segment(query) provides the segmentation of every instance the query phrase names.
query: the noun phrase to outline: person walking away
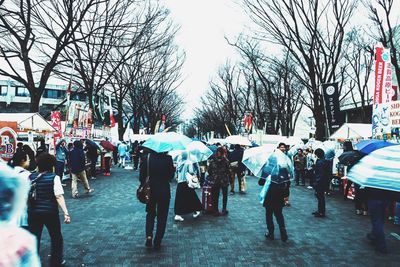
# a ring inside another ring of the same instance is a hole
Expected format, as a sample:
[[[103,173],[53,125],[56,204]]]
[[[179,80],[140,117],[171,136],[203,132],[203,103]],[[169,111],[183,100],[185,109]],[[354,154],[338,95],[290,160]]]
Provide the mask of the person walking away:
[[[230,164],[228,160],[224,155],[224,148],[218,147],[215,158],[210,160],[208,172],[209,172],[209,180],[208,180],[212,187],[212,191],[214,212],[214,216],[224,215],[228,214],[227,206],[228,196],[228,190],[230,170]],[[219,196],[221,189],[223,194],[222,207],[222,213],[219,212],[218,204],[219,200]]]
[[[371,217],[371,223],[372,227],[371,232],[366,235],[368,239],[375,248],[376,251],[383,254],[387,254],[388,252],[384,231],[384,225],[386,209],[389,205],[390,202],[397,201],[397,203],[400,199],[400,193],[396,192],[373,188],[365,187],[366,194],[368,201],[368,211]]]
[[[30,146],[26,144],[27,145],[23,145],[23,151],[24,151],[28,154],[29,160],[29,165],[28,170],[32,172],[33,171],[35,171],[37,166],[35,157],[35,153]]]
[[[65,146],[65,140],[61,139],[56,146],[55,153],[56,151],[56,163],[55,174],[59,176],[62,181],[63,179],[64,170],[65,166],[65,162],[68,152]]]
[[[330,162],[324,158],[325,152],[319,148],[314,151],[317,158],[315,166],[315,183],[314,187],[315,191],[315,195],[318,201],[318,210],[312,213],[316,217],[322,218],[325,217],[326,210],[325,205],[325,193],[329,187],[330,177],[331,173]]]
[[[242,188],[242,182],[246,168],[242,162],[243,155],[244,151],[242,147],[240,145],[236,144],[233,151],[228,154],[228,158],[230,163],[230,182],[231,188],[230,193],[233,194],[235,193],[234,189],[235,185],[235,177],[237,176],[238,180],[238,184],[239,192],[242,193],[244,192],[244,188]]]
[[[12,169],[4,163],[0,161],[0,246],[0,266],[20,266],[39,267],[41,266],[37,250],[37,242],[35,236],[26,230],[13,223],[18,220],[19,216],[25,208],[29,189],[29,180],[25,179],[21,179],[21,176],[18,171]],[[24,153],[21,149],[16,153]]]
[[[9,161],[9,165],[14,168],[14,169],[19,175],[20,179],[21,179],[26,182],[30,182],[29,176],[31,175],[31,171],[28,171],[30,161],[29,157],[26,152],[22,151],[24,150],[20,150],[14,154],[12,159]],[[27,217],[27,210],[26,201],[22,210],[21,208],[21,214],[14,216],[15,220],[16,218],[15,224],[20,226],[23,228],[27,229],[28,224]]]
[[[177,171],[178,182],[176,191],[175,200],[174,210],[176,214],[174,220],[177,221],[184,221],[182,215],[186,214],[193,213],[193,217],[196,218],[200,215],[200,211],[202,210],[202,205],[194,189],[188,186],[187,174],[195,176],[200,180],[200,172],[199,165],[188,160],[188,156],[187,152],[182,152],[181,160],[178,164]]]
[[[355,208],[357,216],[358,215],[364,215],[364,216],[368,215],[368,211],[367,213],[368,208],[367,201],[367,197],[365,189],[362,189],[360,185],[356,183],[354,183],[355,195],[355,200],[354,198],[355,204]]]
[[[36,153],[36,157],[38,157],[41,153],[48,152],[48,149],[45,143],[45,141],[46,140],[42,139],[40,141],[40,146],[37,148]]]
[[[74,146],[73,150],[69,153],[69,158],[72,176],[72,181],[71,185],[72,197],[76,199],[79,195],[77,184],[78,184],[77,180],[80,179],[85,189],[86,193],[92,193],[95,189],[91,189],[89,183],[87,179],[85,168],[85,163],[86,161],[82,142],[78,140],[74,141]]]
[[[160,250],[166,227],[169,206],[171,194],[170,191],[170,182],[174,176],[175,170],[173,163],[172,157],[165,153],[150,152],[140,166],[140,175],[139,177],[141,185],[143,185],[148,175],[149,177],[151,191],[150,198],[150,202],[146,206],[146,241],[145,246],[149,248],[153,247],[156,250]],[[155,220],[157,216],[157,223],[155,236],[153,241],[153,235]],[[149,173],[147,173],[147,169],[149,169]]]
[[[104,175],[106,176],[110,176],[110,171],[112,159],[113,153],[114,152],[106,150],[104,156],[104,160],[105,170]],[[114,147],[114,151],[117,151],[116,147],[115,149]]]
[[[121,167],[121,165],[124,169],[125,167],[125,161],[127,150],[127,144],[126,146],[125,142],[121,142],[123,143],[119,144],[118,148],[119,160],[119,167]]]
[[[132,149],[132,153],[134,166],[134,170],[137,170],[138,169],[139,159],[139,143],[136,139],[135,142],[133,144]]]
[[[59,206],[64,214],[64,223],[69,224],[71,220],[63,195],[64,193],[60,177],[53,172],[56,162],[55,157],[43,151],[37,158],[38,171],[30,176],[31,181],[36,181],[37,198],[34,202],[28,205],[28,230],[37,237],[37,248],[39,252],[42,231],[44,226],[46,227],[50,236],[51,248],[50,266],[65,266],[65,260],[63,260],[63,240],[59,215]]]
[[[97,149],[95,146],[88,143],[86,145],[87,156],[90,162],[90,169],[91,179],[96,179],[96,167],[98,155]]]
[[[303,153],[303,151],[302,149],[298,149],[297,151],[298,153],[294,156],[293,161],[294,159],[295,175],[296,186],[300,185],[300,179],[301,181],[301,185],[304,186],[305,186],[305,169],[307,161],[306,157]]]
[[[313,189],[314,183],[314,167],[316,160],[316,158],[314,154],[312,149],[306,149],[305,152],[306,160],[305,179],[306,177],[309,181],[309,186],[306,188],[310,189]]]

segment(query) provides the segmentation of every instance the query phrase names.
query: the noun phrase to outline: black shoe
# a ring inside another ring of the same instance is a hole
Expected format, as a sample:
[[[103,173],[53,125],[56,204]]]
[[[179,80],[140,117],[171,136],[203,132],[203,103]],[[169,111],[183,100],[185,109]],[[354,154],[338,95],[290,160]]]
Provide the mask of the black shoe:
[[[316,215],[320,213],[317,211],[316,211],[312,213],[312,215]]]
[[[372,245],[374,245],[376,240],[371,233],[368,233],[366,236],[369,241]]]
[[[288,238],[288,237],[287,233],[281,233],[281,239],[283,242],[287,242]]]
[[[267,239],[274,240],[274,234],[270,233],[266,234],[268,233],[265,233],[265,236]]]
[[[154,243],[153,248],[154,250],[159,251],[161,248],[161,244],[159,243]]]
[[[235,191],[230,191],[230,194],[233,195],[235,194]]]
[[[315,217],[320,218],[324,218],[325,216],[325,214],[319,213],[318,213],[314,215]]]
[[[145,245],[147,248],[151,248],[152,246],[152,238],[147,238],[146,241]]]

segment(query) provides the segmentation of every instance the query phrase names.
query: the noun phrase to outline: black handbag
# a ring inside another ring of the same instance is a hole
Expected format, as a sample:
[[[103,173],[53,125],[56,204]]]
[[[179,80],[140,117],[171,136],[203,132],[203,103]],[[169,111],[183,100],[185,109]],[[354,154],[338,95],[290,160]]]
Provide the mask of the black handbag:
[[[148,154],[147,161],[147,175],[144,183],[140,185],[136,192],[137,196],[137,198],[140,202],[144,204],[148,204],[150,201],[150,191],[151,193],[150,185],[150,181],[149,164],[150,154]]]

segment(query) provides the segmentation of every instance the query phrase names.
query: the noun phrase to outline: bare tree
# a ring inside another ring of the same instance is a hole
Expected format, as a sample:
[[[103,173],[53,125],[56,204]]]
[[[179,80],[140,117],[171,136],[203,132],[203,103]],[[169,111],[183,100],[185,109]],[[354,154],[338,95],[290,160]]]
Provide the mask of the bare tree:
[[[353,102],[354,107],[361,107],[360,115],[362,122],[367,122],[371,119],[365,115],[368,107],[372,102],[372,95],[369,90],[368,84],[371,76],[374,60],[374,54],[371,41],[364,38],[360,33],[362,29],[354,28],[348,35],[347,40],[350,44],[345,55],[345,58],[347,62],[346,75],[348,79],[348,83],[352,104]]]
[[[0,6],[0,57],[3,66],[0,70],[0,75],[8,77],[22,84],[26,87],[30,94],[31,101],[29,109],[33,112],[39,111],[39,103],[47,83],[55,67],[62,62],[60,55],[67,47],[77,40],[73,36],[86,18],[89,12],[95,10],[95,7],[106,0],[84,0],[78,1],[68,0],[62,1],[40,0],[21,0],[9,2]],[[83,39],[88,36],[82,36],[79,38]]]
[[[394,24],[393,19],[398,19],[393,12],[393,6],[394,0],[375,0],[373,1],[364,1],[365,5],[369,8],[370,14],[370,18],[374,25],[375,30],[372,35],[386,48],[390,48],[391,54],[391,61],[395,70],[396,77],[398,82],[400,82],[400,54],[399,56],[400,48],[400,26]]]
[[[320,87],[322,83],[332,82],[342,77],[345,70],[339,66],[343,58],[343,52],[345,29],[355,9],[357,1],[351,0],[330,0],[326,1],[312,0],[243,0],[248,14],[259,27],[258,38],[280,45],[287,50],[303,74],[297,78],[301,79],[306,89],[306,94],[303,102],[313,113],[316,123],[316,139],[323,139],[325,135],[325,126],[324,107]]]

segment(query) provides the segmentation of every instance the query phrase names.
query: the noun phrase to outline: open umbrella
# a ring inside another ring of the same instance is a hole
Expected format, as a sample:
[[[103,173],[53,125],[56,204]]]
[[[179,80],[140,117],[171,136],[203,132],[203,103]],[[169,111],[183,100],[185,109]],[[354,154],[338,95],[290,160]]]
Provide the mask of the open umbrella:
[[[355,146],[357,150],[365,154],[369,154],[374,151],[388,146],[393,146],[398,145],[398,144],[382,140],[372,139],[368,140],[363,140],[356,144]]]
[[[89,139],[86,139],[86,143],[90,145],[99,150],[100,150],[100,149],[99,145],[95,142]]]
[[[364,157],[355,165],[351,169],[348,175],[348,179],[364,187],[368,187],[392,191],[396,191],[400,192],[400,146],[390,146],[373,151]]]
[[[101,140],[100,143],[101,146],[105,149],[109,151],[113,151],[115,148],[115,146],[110,142],[106,140]]]
[[[180,156],[185,152],[188,154],[187,160],[193,163],[197,163],[199,162],[206,161],[213,153],[214,152],[210,149],[200,141],[193,141],[186,146],[186,150],[174,150],[169,152],[168,154],[171,155],[174,161],[179,161]]]
[[[244,150],[242,161],[243,164],[256,176],[260,176],[261,174],[261,170],[262,168],[268,160],[268,158],[273,152],[276,148],[276,144],[267,144],[269,145],[265,145]]]
[[[238,135],[232,135],[225,138],[225,142],[231,144],[237,144],[247,146],[252,146],[251,142],[246,137]]]
[[[264,165],[261,170],[261,177],[266,177],[271,176],[271,182],[279,184],[289,181],[294,177],[294,167],[292,162],[290,158],[280,150],[276,149],[268,158],[267,162]]]
[[[158,133],[152,136],[143,143],[143,147],[146,147],[158,153],[166,152],[176,150],[185,150],[188,144],[192,142],[192,140],[188,137],[184,135],[175,133],[173,132],[167,132],[165,133]]]
[[[365,156],[366,155],[361,152],[356,150],[351,150],[353,151],[346,151],[341,154],[338,158],[340,164],[342,164],[346,166],[352,166],[358,162],[361,158]]]

